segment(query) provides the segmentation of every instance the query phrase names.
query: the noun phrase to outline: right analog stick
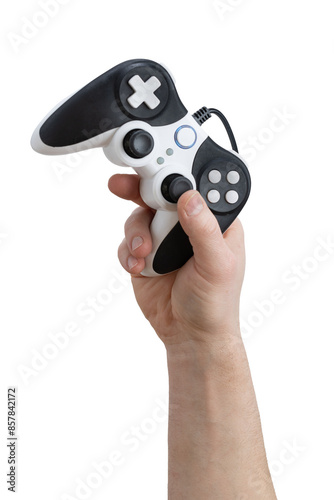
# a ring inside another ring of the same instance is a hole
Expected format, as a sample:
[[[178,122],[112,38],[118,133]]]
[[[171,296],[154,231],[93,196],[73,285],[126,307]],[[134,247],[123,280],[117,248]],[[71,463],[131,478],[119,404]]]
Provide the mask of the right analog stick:
[[[187,178],[179,174],[171,174],[165,178],[163,182],[161,187],[161,191],[163,195],[166,200],[172,203],[177,203],[178,199],[180,198],[182,194],[189,190],[193,189],[193,185],[191,181]]]

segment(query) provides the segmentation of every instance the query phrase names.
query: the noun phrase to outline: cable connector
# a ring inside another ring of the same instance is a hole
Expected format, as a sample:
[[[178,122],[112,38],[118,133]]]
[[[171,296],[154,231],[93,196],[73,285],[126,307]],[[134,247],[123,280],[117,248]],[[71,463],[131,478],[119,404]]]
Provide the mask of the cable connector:
[[[211,115],[208,109],[209,108],[203,107],[197,111],[192,115],[193,117],[200,126],[206,122],[210,117],[211,119]]]
[[[238,153],[238,149],[236,141],[232,130],[225,116],[218,110],[214,108],[209,108],[203,107],[192,115],[195,120],[200,126],[203,124],[214,114],[219,117],[223,124],[230,140],[231,144],[233,150]]]

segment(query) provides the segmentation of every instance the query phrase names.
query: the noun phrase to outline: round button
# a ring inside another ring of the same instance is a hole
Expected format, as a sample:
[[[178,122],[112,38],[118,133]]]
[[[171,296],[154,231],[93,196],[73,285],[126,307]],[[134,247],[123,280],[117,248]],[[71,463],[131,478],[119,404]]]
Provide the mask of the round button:
[[[154,140],[150,133],[145,130],[141,129],[134,129],[129,132],[125,135],[123,142],[123,146],[126,153],[131,157],[137,159],[143,158],[151,153],[153,149],[154,145]]]
[[[176,203],[182,194],[189,190],[193,189],[192,182],[187,178],[179,174],[171,174],[165,178],[163,182],[161,187],[161,191],[163,195],[166,200],[172,203]]]
[[[240,179],[240,176],[238,172],[236,171],[230,171],[227,175],[227,180],[230,184],[234,184],[233,185],[238,183]]]
[[[209,202],[214,204],[219,202],[219,201],[221,197],[219,191],[215,190],[210,190],[207,195],[207,198]]]
[[[239,199],[239,195],[236,191],[232,190],[231,190],[227,192],[225,196],[226,201],[230,204],[235,204]]]
[[[211,183],[216,184],[220,182],[222,178],[222,175],[220,171],[216,170],[211,170],[208,175],[208,178]]]
[[[182,149],[189,149],[194,146],[197,140],[197,133],[191,126],[185,125],[178,128],[175,133],[175,141],[178,146]]]

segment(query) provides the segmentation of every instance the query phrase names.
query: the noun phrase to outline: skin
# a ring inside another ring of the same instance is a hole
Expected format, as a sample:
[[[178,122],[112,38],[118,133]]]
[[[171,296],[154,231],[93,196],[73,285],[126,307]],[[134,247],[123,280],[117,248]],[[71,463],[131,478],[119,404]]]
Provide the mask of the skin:
[[[109,191],[124,199],[131,200],[139,206],[125,223],[125,237],[119,248],[119,259],[122,265],[132,276],[132,283],[137,301],[143,313],[165,345],[169,372],[168,489],[168,500],[275,500],[276,496],[268,468],[258,409],[247,358],[241,336],[239,322],[239,303],[245,268],[244,236],[240,221],[236,220],[223,235],[215,218],[197,191],[185,192],[178,201],[177,207],[180,223],[187,234],[193,247],[194,255],[181,269],[171,274],[147,279],[139,274],[145,268],[145,260],[152,248],[150,226],[154,213],[139,196],[139,176],[116,174],[109,181]]]

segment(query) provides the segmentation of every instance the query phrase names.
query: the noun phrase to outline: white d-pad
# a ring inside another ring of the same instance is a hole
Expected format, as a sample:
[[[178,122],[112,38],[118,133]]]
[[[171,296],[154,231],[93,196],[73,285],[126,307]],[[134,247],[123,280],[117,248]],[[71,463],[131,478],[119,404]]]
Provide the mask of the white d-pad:
[[[145,103],[149,109],[153,110],[160,104],[160,100],[156,96],[154,93],[161,85],[161,83],[157,77],[153,76],[149,78],[145,83],[139,75],[135,75],[129,80],[129,84],[135,92],[127,99],[129,103],[133,108],[137,109],[141,104]]]

